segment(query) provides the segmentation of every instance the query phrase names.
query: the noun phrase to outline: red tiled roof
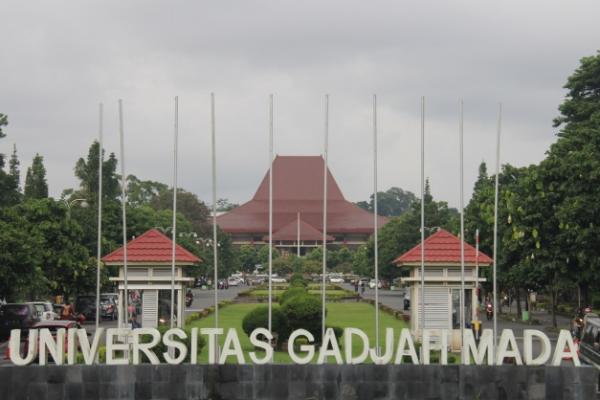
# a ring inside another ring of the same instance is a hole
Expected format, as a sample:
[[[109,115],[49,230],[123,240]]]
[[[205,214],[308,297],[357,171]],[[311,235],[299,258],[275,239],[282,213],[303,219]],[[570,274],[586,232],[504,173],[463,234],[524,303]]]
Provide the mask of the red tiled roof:
[[[424,260],[426,264],[445,263],[461,263],[461,241],[458,237],[443,229],[440,229],[425,240]],[[398,265],[421,262],[421,245],[419,244],[414,247],[394,260],[393,263]],[[465,263],[476,263],[476,249],[465,241],[464,244],[464,255]],[[478,260],[480,265],[490,265],[493,261],[490,257],[480,251]]]
[[[127,243],[127,256],[128,262],[156,262],[160,263],[172,261],[172,240],[154,228]],[[202,261],[183,247],[176,245],[175,250],[175,261],[178,263],[185,263],[194,264]],[[102,258],[102,261],[109,263],[123,263],[124,256],[123,246]]]
[[[283,227],[277,231],[273,233],[273,240],[292,241],[297,241],[298,225],[298,218]],[[301,219],[300,220],[300,241],[323,241],[323,233]],[[334,237],[327,235],[326,241],[333,241]],[[262,240],[268,241],[268,235],[265,235]]]
[[[323,214],[323,179],[324,161],[321,156],[277,156],[273,163],[273,232],[278,231],[296,220],[298,211],[301,213],[302,220],[318,231],[322,230]],[[370,234],[373,230],[373,214],[346,200],[330,171],[328,171],[327,231],[333,233],[365,233]],[[269,175],[268,170],[254,196],[250,201],[222,215],[217,217],[217,223],[226,233],[268,233],[268,225]],[[379,216],[378,221],[379,228],[388,222],[388,218]]]

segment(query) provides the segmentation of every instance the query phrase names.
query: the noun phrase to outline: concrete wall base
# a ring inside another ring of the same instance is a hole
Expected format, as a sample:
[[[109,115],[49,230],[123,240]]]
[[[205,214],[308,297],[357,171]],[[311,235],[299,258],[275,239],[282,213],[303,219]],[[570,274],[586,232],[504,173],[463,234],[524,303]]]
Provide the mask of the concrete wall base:
[[[574,399],[587,400],[595,398],[598,372],[590,367],[467,366],[359,365],[228,365],[216,366],[183,364],[175,366],[169,365],[112,366],[100,365],[0,367],[0,398],[6,400],[27,399],[44,400],[67,399],[326,399],[511,399]]]

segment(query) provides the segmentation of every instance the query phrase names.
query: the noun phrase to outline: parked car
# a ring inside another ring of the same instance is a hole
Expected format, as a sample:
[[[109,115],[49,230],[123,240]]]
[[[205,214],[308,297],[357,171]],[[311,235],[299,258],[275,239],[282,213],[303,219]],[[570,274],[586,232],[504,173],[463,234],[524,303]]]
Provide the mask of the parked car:
[[[32,303],[10,303],[0,306],[0,340],[6,340],[10,335],[10,331],[13,329],[22,329],[22,335],[26,335],[29,329],[39,321],[39,311]]]
[[[369,288],[374,289],[376,284],[376,280],[374,279],[370,279],[368,284]],[[377,284],[378,289],[384,288],[384,285],[382,281],[380,280]]]
[[[54,338],[58,329],[65,329],[80,328],[80,325],[76,321],[64,320],[48,320],[46,321],[38,322],[33,325],[30,329],[49,329]],[[29,340],[29,336],[26,335],[24,345],[22,349],[23,354],[26,354],[30,345]],[[10,349],[8,346],[5,353],[5,359],[10,359]],[[64,349],[66,354],[68,348],[67,335],[65,335],[65,342]],[[31,363],[37,363],[37,356]],[[51,362],[53,359],[49,356],[47,360]]]
[[[287,282],[285,278],[279,277],[272,277],[271,280],[272,283],[285,283]]]
[[[117,301],[112,296],[108,295],[100,295],[100,317],[108,319],[115,320],[118,318],[118,310]],[[95,316],[95,311],[94,314]]]
[[[231,286],[238,286],[242,284],[243,284],[243,279],[241,278],[234,277],[230,277],[228,280],[228,285]]]
[[[594,365],[596,368],[600,368],[600,318],[595,315],[587,315],[584,319],[583,333],[579,345],[581,359],[588,364]]]
[[[341,277],[330,277],[329,280],[330,283],[335,283],[337,284],[344,283],[344,279]]]
[[[96,312],[96,296],[90,295],[81,295],[76,298],[74,305],[74,312],[77,314],[82,314],[86,320],[90,321],[95,320]]]
[[[32,302],[27,302],[27,304],[33,304],[36,310],[37,315],[37,319],[40,321],[53,320],[58,319],[58,315],[55,312],[51,303],[46,301],[36,301]]]

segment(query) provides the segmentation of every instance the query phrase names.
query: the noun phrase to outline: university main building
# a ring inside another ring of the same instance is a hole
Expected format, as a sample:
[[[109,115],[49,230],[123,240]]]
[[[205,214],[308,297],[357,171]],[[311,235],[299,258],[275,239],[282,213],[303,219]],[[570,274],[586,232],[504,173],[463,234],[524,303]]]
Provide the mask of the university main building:
[[[276,156],[273,165],[273,245],[284,252],[295,252],[299,241],[302,254],[314,247],[321,245],[323,236],[323,181],[324,161],[321,156]],[[365,243],[373,232],[374,224],[373,214],[346,200],[329,169],[327,175],[327,240],[328,244],[353,248]],[[217,222],[221,229],[232,236],[234,244],[262,245],[268,243],[269,233],[269,175],[268,170],[253,198],[244,204],[218,217]],[[378,216],[379,228],[388,222],[387,218]]]

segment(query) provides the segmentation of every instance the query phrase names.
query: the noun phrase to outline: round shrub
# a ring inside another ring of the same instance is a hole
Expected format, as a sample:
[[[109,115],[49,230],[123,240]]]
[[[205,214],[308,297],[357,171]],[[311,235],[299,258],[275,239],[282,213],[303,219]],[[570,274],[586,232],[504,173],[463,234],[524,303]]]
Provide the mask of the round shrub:
[[[338,341],[340,340],[344,332],[344,329],[338,326],[326,326],[326,329],[330,329],[329,328],[333,329],[335,336]]]
[[[290,279],[290,287],[304,287],[304,288],[308,286],[308,283],[301,273],[294,273]]]
[[[321,301],[314,296],[306,294],[307,295],[297,296],[292,298],[283,304],[282,310],[287,319],[290,332],[294,330],[302,328],[308,330],[314,337],[317,342],[321,340],[322,320],[322,314]]]
[[[279,303],[282,305],[288,301],[298,296],[302,296],[307,294],[307,292],[304,287],[291,287],[288,289],[282,294],[281,295],[279,299]]]
[[[268,306],[258,306],[248,313],[242,320],[242,329],[249,337],[256,328],[264,328],[268,329]],[[286,317],[280,308],[276,306],[272,308],[272,332],[278,335],[278,343],[281,344],[283,340],[289,336],[288,322]]]

